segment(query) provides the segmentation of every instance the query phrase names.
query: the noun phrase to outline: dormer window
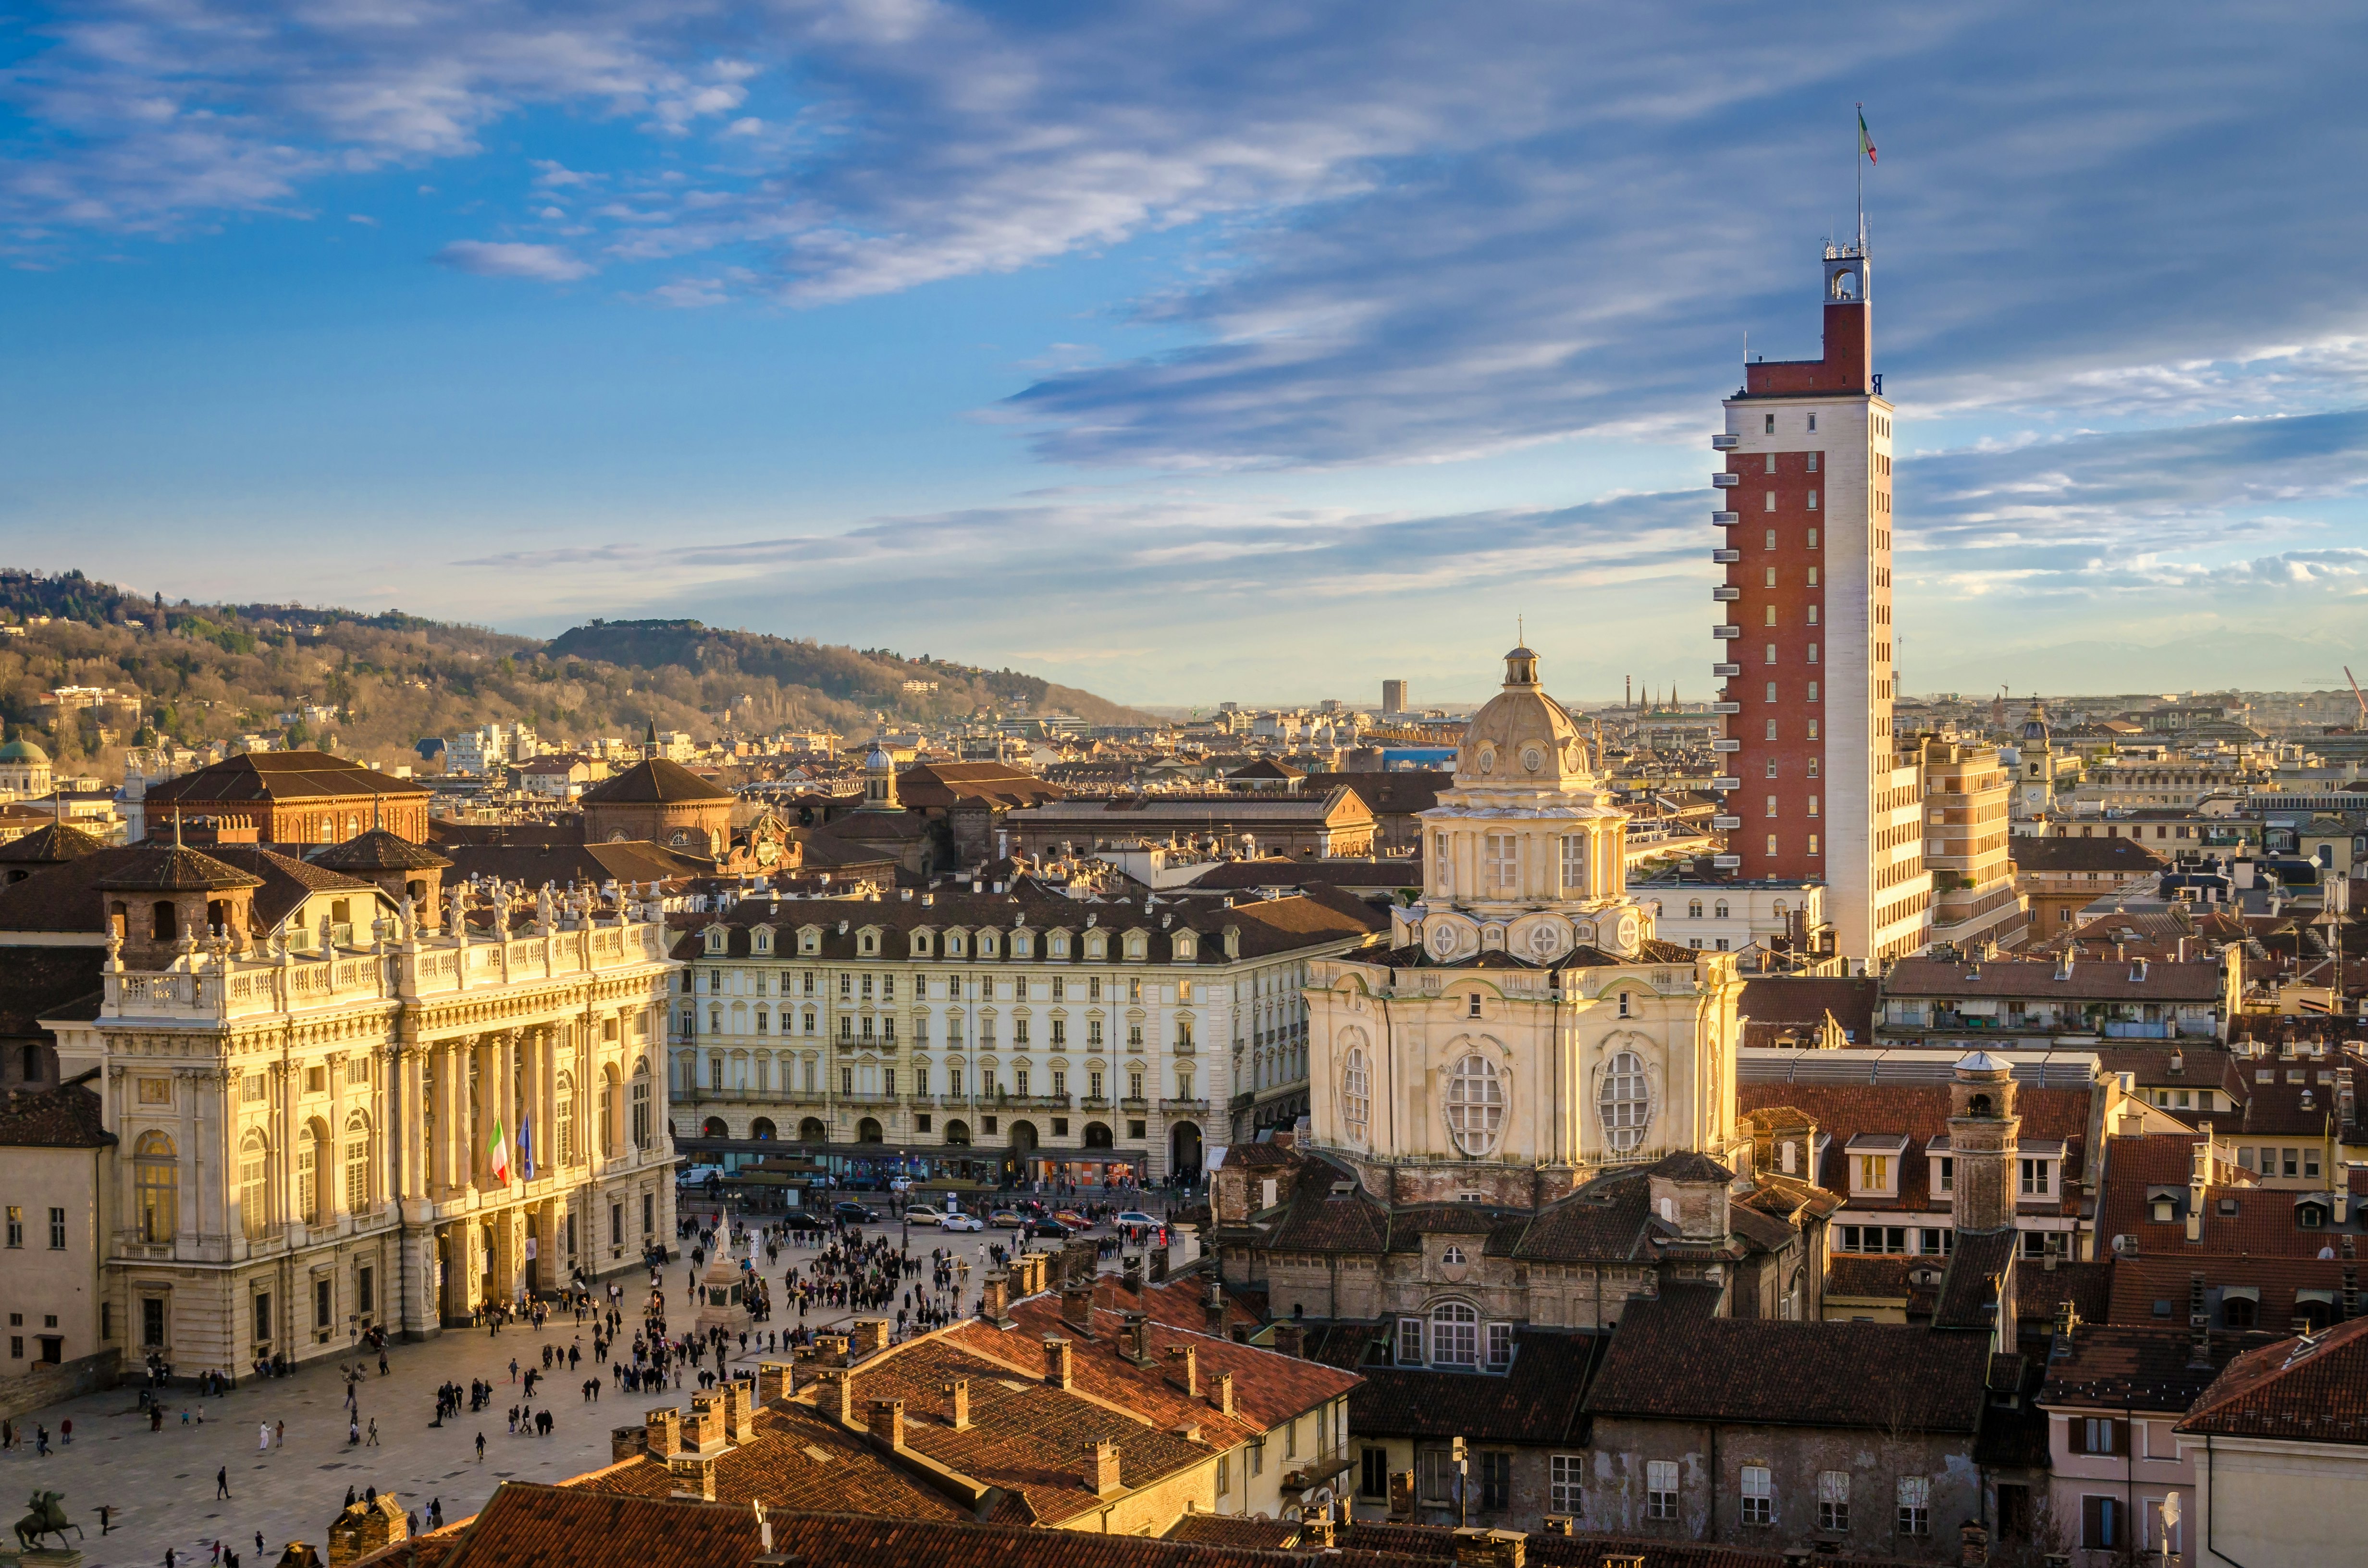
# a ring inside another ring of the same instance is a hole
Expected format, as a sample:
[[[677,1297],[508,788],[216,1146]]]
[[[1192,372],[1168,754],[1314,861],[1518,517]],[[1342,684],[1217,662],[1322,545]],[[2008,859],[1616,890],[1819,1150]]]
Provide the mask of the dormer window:
[[[1141,933],[1132,933],[1126,937],[1124,951],[1126,959],[1133,960],[1139,960],[1144,959],[1146,952],[1145,939]]]
[[[769,954],[772,950],[772,931],[768,927],[761,927],[753,928],[751,935],[753,952],[759,954]]]
[[[1441,1263],[1448,1267],[1463,1267],[1467,1261],[1465,1253],[1460,1245],[1451,1243],[1443,1250],[1441,1256]]]
[[[1852,1196],[1888,1198],[1898,1194],[1900,1172],[1909,1140],[1902,1134],[1861,1134],[1850,1139],[1845,1148],[1848,1176]]]
[[[912,950],[915,956],[923,957],[928,956],[930,949],[930,934],[925,931],[916,931],[912,936]]]
[[[710,926],[705,933],[705,952],[712,955],[720,955],[728,952],[729,934],[726,928],[720,926]]]
[[[1197,951],[1196,935],[1189,931],[1178,932],[1174,939],[1174,957],[1180,961],[1191,961],[1195,960]]]
[[[867,928],[859,934],[859,951],[861,956],[875,956],[878,951],[878,934],[876,930]],[[869,986],[869,978],[866,983]]]
[[[995,958],[996,951],[996,933],[991,929],[985,929],[977,934],[976,948],[977,956],[983,959]]]
[[[1089,932],[1086,938],[1086,957],[1092,960],[1103,960],[1107,955],[1107,947],[1105,936],[1099,932]]]
[[[959,958],[964,954],[964,934],[959,931],[947,933],[945,940],[945,955],[951,958]]]
[[[2156,1223],[2173,1223],[2177,1218],[2177,1200],[2169,1194],[2158,1194],[2150,1200],[2151,1219]]]
[[[1032,936],[1023,929],[1013,932],[1010,941],[1011,957],[1022,959],[1030,957],[1032,952]]]
[[[818,929],[809,927],[801,929],[799,936],[799,953],[808,955],[819,953],[820,933]]]
[[[2055,1161],[2042,1158],[2024,1158],[2020,1161],[2020,1193],[2024,1197],[2045,1198],[2055,1194]]]
[[[1070,938],[1066,932],[1054,932],[1048,937],[1048,952],[1051,957],[1056,959],[1066,959],[1070,952]]]

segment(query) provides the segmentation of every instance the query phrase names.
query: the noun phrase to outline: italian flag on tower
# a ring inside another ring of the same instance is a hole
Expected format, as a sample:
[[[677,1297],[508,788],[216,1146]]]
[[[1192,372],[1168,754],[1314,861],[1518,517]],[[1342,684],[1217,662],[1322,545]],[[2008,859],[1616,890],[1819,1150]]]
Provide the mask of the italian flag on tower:
[[[511,1175],[506,1131],[499,1118],[495,1118],[489,1143],[488,1157],[490,1174],[497,1180],[506,1184],[510,1180]]]
[[[1877,163],[1876,149],[1863,116],[1862,106],[1859,106],[1858,118],[1861,150],[1870,163]]]

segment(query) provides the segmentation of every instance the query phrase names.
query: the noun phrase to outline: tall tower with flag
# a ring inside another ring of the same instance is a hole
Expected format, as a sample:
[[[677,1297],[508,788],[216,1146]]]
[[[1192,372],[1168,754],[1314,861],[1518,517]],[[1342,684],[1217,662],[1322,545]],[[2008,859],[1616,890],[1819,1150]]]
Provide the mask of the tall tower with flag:
[[[1896,676],[1893,609],[1892,406],[1873,367],[1870,256],[1862,211],[1856,239],[1826,245],[1821,260],[1822,352],[1818,359],[1746,363],[1744,386],[1725,402],[1725,428],[1712,439],[1725,463],[1713,476],[1723,584],[1713,590],[1727,615],[1714,629],[1726,735],[1719,741],[1728,847],[1718,867],[1740,877],[1823,881],[1839,951],[1855,968],[1920,949],[1929,940],[1931,881],[1922,863],[1920,754],[1894,733]],[[1875,156],[1862,113],[1858,121],[1860,176]]]

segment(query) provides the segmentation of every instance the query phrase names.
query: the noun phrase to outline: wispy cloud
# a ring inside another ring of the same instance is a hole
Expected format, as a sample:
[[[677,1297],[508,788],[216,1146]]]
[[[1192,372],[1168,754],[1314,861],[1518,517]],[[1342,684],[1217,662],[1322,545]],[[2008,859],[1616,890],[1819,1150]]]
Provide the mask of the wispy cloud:
[[[482,277],[524,278],[551,282],[573,281],[591,274],[591,265],[556,246],[512,242],[452,242],[437,252],[434,259],[444,266]]]

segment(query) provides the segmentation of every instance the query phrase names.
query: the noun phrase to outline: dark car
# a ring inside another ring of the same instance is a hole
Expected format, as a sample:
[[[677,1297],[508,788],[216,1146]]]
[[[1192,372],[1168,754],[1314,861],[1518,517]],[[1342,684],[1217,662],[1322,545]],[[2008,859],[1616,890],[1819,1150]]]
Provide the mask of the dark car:
[[[1031,1219],[1022,1225],[1020,1233],[1023,1239],[1034,1238],[1060,1241],[1066,1241],[1078,1233],[1070,1227],[1052,1219]]]
[[[877,1211],[853,1200],[842,1199],[834,1204],[832,1213],[835,1219],[852,1223],[857,1223],[878,1221],[879,1215]]]
[[[777,1221],[786,1231],[803,1233],[823,1232],[829,1228],[826,1222],[819,1217],[801,1210],[792,1210]]]

